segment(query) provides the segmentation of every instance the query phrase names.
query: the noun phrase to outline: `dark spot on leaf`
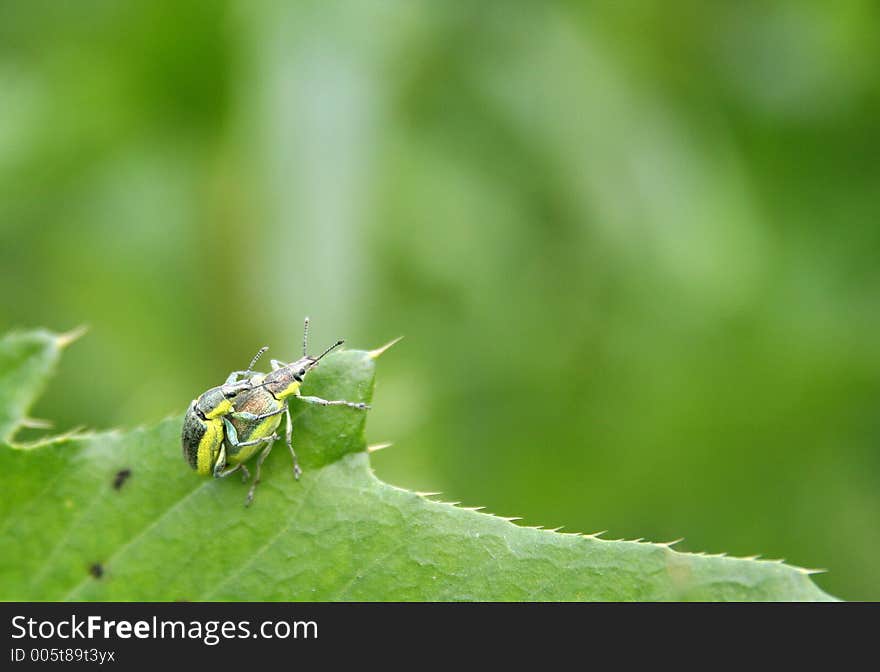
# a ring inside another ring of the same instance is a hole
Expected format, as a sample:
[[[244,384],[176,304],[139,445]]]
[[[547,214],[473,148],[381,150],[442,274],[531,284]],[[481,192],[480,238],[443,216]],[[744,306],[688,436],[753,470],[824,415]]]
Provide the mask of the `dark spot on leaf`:
[[[99,579],[103,577],[104,573],[104,569],[101,563],[95,563],[90,566],[89,571],[94,578]]]
[[[125,468],[118,471],[115,476],[113,483],[113,488],[116,490],[120,490],[126,481],[131,475],[131,469]]]

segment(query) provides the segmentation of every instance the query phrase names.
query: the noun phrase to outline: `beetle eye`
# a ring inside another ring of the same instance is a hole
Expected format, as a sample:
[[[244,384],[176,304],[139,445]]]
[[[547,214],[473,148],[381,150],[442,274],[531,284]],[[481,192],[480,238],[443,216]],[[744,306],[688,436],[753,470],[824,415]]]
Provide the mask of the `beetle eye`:
[[[303,367],[298,373],[299,376],[304,376],[306,372],[306,371]]]

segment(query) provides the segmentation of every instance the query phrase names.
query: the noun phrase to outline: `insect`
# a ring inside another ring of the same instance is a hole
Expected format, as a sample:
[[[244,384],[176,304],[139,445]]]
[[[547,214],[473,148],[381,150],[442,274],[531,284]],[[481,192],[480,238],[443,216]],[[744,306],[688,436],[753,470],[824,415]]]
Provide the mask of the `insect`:
[[[268,348],[263,346],[252,360],[246,371],[235,371],[230,373],[223,385],[209,389],[191,403],[185,416],[181,436],[183,456],[194,470],[200,475],[213,474],[214,477],[223,477],[235,469],[223,474],[227,461],[226,453],[227,447],[240,451],[248,446],[239,445],[236,437],[227,435],[228,419],[225,417],[235,412],[232,400],[236,395],[251,388],[253,384],[250,379],[255,364]],[[256,446],[273,438],[268,436],[254,441],[250,446]],[[248,475],[246,468],[239,466],[247,479]],[[244,375],[245,380],[236,380],[240,375]]]
[[[249,448],[262,442],[266,443],[256,462],[256,470],[246,501],[246,506],[252,502],[255,490],[260,481],[260,467],[271,451],[283,416],[286,422],[285,431],[285,440],[292,458],[294,477],[298,479],[302,472],[295,453],[292,440],[293,426],[288,404],[291,397],[296,397],[307,403],[323,406],[343,406],[359,410],[369,410],[368,404],[341,400],[328,400],[318,397],[301,395],[300,389],[306,375],[321,359],[345,342],[341,339],[326,349],[317,357],[307,355],[309,319],[305,318],[303,344],[303,357],[290,363],[271,359],[272,372],[250,376],[251,387],[237,394],[234,401],[235,409],[225,420],[228,438],[233,445],[227,449],[226,458],[230,464],[243,465],[259,448]]]
[[[277,431],[283,415],[286,420],[285,438],[292,457],[294,475],[297,480],[302,472],[292,445],[292,422],[288,406],[289,397],[296,396],[305,402],[325,406],[345,406],[361,410],[369,409],[367,404],[300,395],[300,387],[306,374],[325,356],[344,343],[341,338],[317,357],[307,355],[309,321],[306,317],[303,340],[303,357],[291,363],[271,359],[272,371],[266,374],[254,372],[253,367],[268,348],[264,346],[254,357],[246,370],[231,372],[223,385],[208,390],[191,403],[184,420],[182,435],[183,454],[190,466],[200,474],[221,478],[241,470],[244,482],[251,477],[245,463],[259,451],[254,477],[245,502],[246,506],[252,503],[256,487],[260,481],[261,467],[278,437]]]

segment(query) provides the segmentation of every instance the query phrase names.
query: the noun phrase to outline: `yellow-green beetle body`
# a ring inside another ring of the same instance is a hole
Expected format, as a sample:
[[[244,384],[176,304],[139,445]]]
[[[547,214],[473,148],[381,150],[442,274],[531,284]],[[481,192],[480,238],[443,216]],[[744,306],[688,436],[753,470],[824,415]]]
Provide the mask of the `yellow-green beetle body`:
[[[235,402],[236,413],[229,418],[239,445],[227,445],[226,456],[228,465],[234,465],[246,462],[260,450],[260,444],[250,442],[274,435],[282,420],[283,407],[279,401],[262,386],[266,374],[258,374],[250,378],[253,387],[237,396]],[[232,432],[227,431],[227,437]]]
[[[288,406],[289,398],[296,396],[306,402],[326,406],[345,406],[361,410],[369,408],[366,404],[337,400],[326,400],[318,397],[302,396],[300,390],[303,379],[309,370],[318,364],[321,358],[344,343],[341,339],[315,358],[306,354],[309,322],[306,317],[303,344],[303,357],[291,363],[271,359],[272,371],[266,374],[254,374],[250,378],[251,387],[238,394],[234,400],[235,411],[223,417],[226,438],[225,455],[226,461],[231,467],[244,469],[244,463],[260,450],[261,442],[265,445],[257,460],[255,474],[246,503],[250,503],[260,478],[261,465],[271,451],[283,415],[286,420],[285,439],[292,457],[294,476],[298,479],[301,472],[292,442],[292,422]]]
[[[235,371],[229,374],[224,384],[210,389],[191,402],[184,419],[181,438],[183,456],[191,467],[200,475],[224,476],[227,462],[227,447],[234,446],[236,454],[240,456],[242,449],[252,446],[241,446],[235,437],[229,437],[230,426],[228,417],[235,414],[234,398],[243,392],[252,389],[254,383],[251,379],[253,367],[261,356],[268,348],[263,346],[257,353],[245,371]],[[255,442],[250,453],[254,453],[264,440]],[[240,376],[244,376],[244,380],[235,380]]]
[[[208,475],[212,474],[221,452],[226,435],[223,417],[234,411],[232,399],[236,394],[250,388],[252,383],[248,380],[209,389],[197,399],[193,400],[188,409],[184,419],[182,434],[182,448],[184,457],[193,469],[200,475]]]

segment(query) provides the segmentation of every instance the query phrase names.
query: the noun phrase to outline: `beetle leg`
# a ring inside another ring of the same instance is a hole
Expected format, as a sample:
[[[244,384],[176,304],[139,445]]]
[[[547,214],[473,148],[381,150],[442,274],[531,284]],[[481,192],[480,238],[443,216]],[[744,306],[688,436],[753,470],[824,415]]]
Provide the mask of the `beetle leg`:
[[[271,451],[275,441],[278,437],[273,434],[272,436],[262,440],[268,442],[267,445],[260,454],[257,461],[255,474],[244,505],[249,507],[253,500],[256,488],[261,479],[261,468],[262,464]]]
[[[214,463],[213,474],[213,478],[219,478],[226,474],[222,474],[222,473],[226,466],[226,447],[221,442],[220,450],[216,462]]]
[[[237,465],[228,469],[224,470],[214,477],[222,478],[227,476],[237,471],[242,471],[242,481],[243,483],[247,482],[250,478],[250,474],[248,470],[243,463]]]
[[[237,379],[240,375],[244,379],[248,378],[248,374],[252,375],[255,372],[242,370],[240,371],[232,371],[226,380],[224,384],[229,384],[239,382]]]
[[[241,371],[235,371],[231,372],[226,381],[226,384],[237,382],[238,376],[243,376],[244,378],[248,378],[254,373],[253,368],[262,355],[268,350],[268,346],[263,346],[252,359],[247,370]]]
[[[263,437],[247,441],[239,441],[235,428],[227,417],[223,416],[223,421],[226,426],[226,438],[232,446],[239,447],[244,447],[256,445],[264,441],[277,439],[279,437],[275,434],[269,437]],[[225,447],[220,449],[222,450],[225,462]]]
[[[318,397],[297,395],[299,399],[308,403],[324,406],[345,406],[361,410],[366,410],[370,409],[370,406],[364,403],[341,400],[328,400]]]
[[[293,462],[293,467],[294,477],[298,480],[302,472],[297,459],[292,443],[292,422],[288,404],[286,402],[284,408],[286,423],[285,437]]]
[[[220,470],[219,473],[215,468],[214,478],[223,478],[237,471],[243,467],[239,464],[234,466],[227,469]]]
[[[273,440],[273,441],[279,438],[277,434],[273,434],[273,435],[248,441],[240,442],[234,445],[241,447],[245,447],[249,446],[256,445],[264,441]]]
[[[258,415],[243,411],[238,411],[230,413],[229,416],[233,418],[249,421],[257,421],[283,413],[283,408],[270,412]]]
[[[226,439],[231,445],[235,446],[239,446],[240,444],[238,440],[237,431],[227,417],[223,417],[222,419],[225,426]],[[225,456],[225,446],[223,449],[224,458]]]

